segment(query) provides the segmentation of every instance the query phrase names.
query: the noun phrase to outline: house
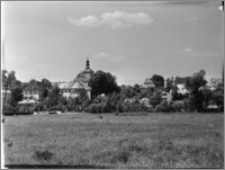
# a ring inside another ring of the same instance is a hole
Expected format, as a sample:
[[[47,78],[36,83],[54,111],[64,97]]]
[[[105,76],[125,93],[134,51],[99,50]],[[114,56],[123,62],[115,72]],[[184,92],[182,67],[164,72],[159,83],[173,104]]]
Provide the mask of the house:
[[[218,105],[214,104],[209,104],[207,107],[207,111],[219,111],[219,109]]]
[[[91,78],[94,73],[94,71],[90,68],[90,64],[88,59],[87,58],[86,65],[86,66],[84,70],[77,75],[73,81],[67,82],[56,82],[51,84],[56,85],[59,87],[60,91],[63,96],[63,97],[68,98],[72,98],[79,97],[82,91],[84,90],[86,91],[89,98],[91,98],[91,91],[90,82]]]
[[[43,97],[44,92],[47,90],[45,86],[40,82],[38,81],[34,80],[30,82],[27,87],[23,89],[23,93],[24,99],[28,99],[28,98],[37,100],[41,100]]]
[[[1,101],[2,103],[6,102],[10,99],[11,95],[11,91],[9,90],[7,90],[1,89]]]
[[[187,94],[188,93],[190,92],[188,90],[185,86],[186,82],[188,78],[189,77],[176,77],[175,82],[174,80],[173,85],[176,85],[178,89],[178,93],[182,94],[183,95]]]
[[[164,91],[160,94],[162,94],[162,99],[168,100],[167,101],[169,104],[172,100],[172,93],[171,95],[172,91],[170,89],[170,92],[166,92]]]
[[[23,101],[18,102],[19,107],[20,106],[24,106],[20,108],[20,112],[32,112],[33,108],[34,105],[39,103],[39,101],[33,98],[26,98],[28,99],[24,99]]]
[[[150,88],[154,89],[155,87],[154,83],[153,82],[150,78],[147,78],[144,82],[142,87],[145,88]]]

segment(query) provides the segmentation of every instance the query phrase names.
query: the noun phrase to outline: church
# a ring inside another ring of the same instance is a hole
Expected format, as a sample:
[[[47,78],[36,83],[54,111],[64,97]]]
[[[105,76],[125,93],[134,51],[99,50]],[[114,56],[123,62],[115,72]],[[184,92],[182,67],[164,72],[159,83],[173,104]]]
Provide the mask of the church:
[[[85,69],[78,74],[73,81],[67,82],[56,82],[52,84],[58,86],[63,97],[67,98],[72,98],[79,97],[80,94],[82,90],[84,90],[86,91],[89,98],[91,98],[91,91],[90,82],[91,78],[94,73],[94,72],[90,67],[89,59],[87,59],[86,64],[86,65]]]

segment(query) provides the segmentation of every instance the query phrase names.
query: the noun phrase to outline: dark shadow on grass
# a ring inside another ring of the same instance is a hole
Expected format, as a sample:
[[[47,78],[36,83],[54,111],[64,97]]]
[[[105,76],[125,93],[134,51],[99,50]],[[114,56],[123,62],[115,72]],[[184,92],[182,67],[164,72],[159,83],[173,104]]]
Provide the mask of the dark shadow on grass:
[[[93,165],[49,165],[41,164],[43,165],[37,164],[38,165],[32,164],[33,165],[29,164],[6,164],[5,167],[11,169],[109,169],[110,167],[99,166]]]

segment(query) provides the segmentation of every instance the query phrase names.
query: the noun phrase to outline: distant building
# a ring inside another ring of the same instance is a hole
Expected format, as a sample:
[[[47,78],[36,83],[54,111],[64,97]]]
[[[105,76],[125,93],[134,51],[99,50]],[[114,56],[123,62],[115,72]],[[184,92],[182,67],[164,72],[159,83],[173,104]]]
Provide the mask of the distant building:
[[[170,103],[172,100],[172,93],[171,95],[172,91],[171,89],[170,92],[166,92],[164,91],[160,94],[162,94],[162,99],[164,99],[168,101]]]
[[[179,93],[183,95],[189,93],[189,92],[185,85],[188,78],[189,77],[176,77],[175,82],[174,80],[174,84],[177,86],[178,90],[178,94]]]
[[[155,86],[153,82],[150,78],[147,78],[144,82],[142,87],[145,88],[153,88],[154,90]]]
[[[43,97],[44,92],[47,90],[45,86],[40,82],[36,81],[33,81],[29,83],[27,87],[23,89],[23,95],[24,99],[32,99],[41,100]]]
[[[94,72],[90,67],[89,60],[87,59],[86,63],[86,67],[83,71],[79,73],[73,81],[67,82],[59,82],[53,83],[53,85],[57,85],[59,87],[61,94],[62,92],[63,97],[68,98],[74,98],[80,96],[81,91],[84,90],[86,91],[89,98],[91,98],[91,91],[90,82],[91,78],[94,73]]]

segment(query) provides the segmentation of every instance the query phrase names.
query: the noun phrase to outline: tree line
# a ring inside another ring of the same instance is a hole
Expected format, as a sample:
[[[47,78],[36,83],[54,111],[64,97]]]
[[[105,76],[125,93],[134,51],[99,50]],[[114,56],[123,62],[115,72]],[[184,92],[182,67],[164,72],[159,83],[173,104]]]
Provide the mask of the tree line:
[[[95,113],[116,112],[137,112],[141,111],[152,112],[161,112],[180,111],[191,112],[193,111],[202,112],[206,111],[209,104],[216,104],[219,108],[221,112],[224,108],[224,89],[223,82],[219,79],[210,79],[212,86],[213,84],[213,89],[209,89],[207,86],[207,81],[205,78],[206,73],[203,69],[191,76],[186,78],[185,87],[188,89],[189,93],[183,95],[178,93],[178,90],[173,78],[166,79],[167,86],[164,88],[164,80],[163,76],[155,74],[151,77],[151,79],[155,86],[155,88],[142,88],[142,86],[138,84],[132,85],[125,85],[117,86],[116,77],[110,73],[102,71],[98,71],[94,73],[90,81],[91,90],[91,98],[90,100],[85,90],[81,90],[80,95],[75,98],[64,98],[59,88],[56,84],[54,87],[48,79],[42,79],[39,83],[46,87],[45,91],[40,102],[32,107],[32,111],[49,111],[53,110],[70,111],[83,111]],[[14,71],[8,72],[6,70],[2,70],[2,79],[3,89],[6,91],[11,91],[11,95],[7,101],[5,96],[3,103],[3,112],[8,110],[16,112],[23,111],[22,107],[18,105],[18,102],[22,100],[23,96],[22,92],[30,83],[37,82],[36,80],[32,80],[28,83],[24,83],[18,80],[17,79]],[[162,91],[169,92],[171,89],[173,102],[168,102],[162,99]],[[149,103],[152,107],[147,107],[143,102],[139,102],[144,98],[148,99]],[[133,100],[126,100],[131,99]]]

